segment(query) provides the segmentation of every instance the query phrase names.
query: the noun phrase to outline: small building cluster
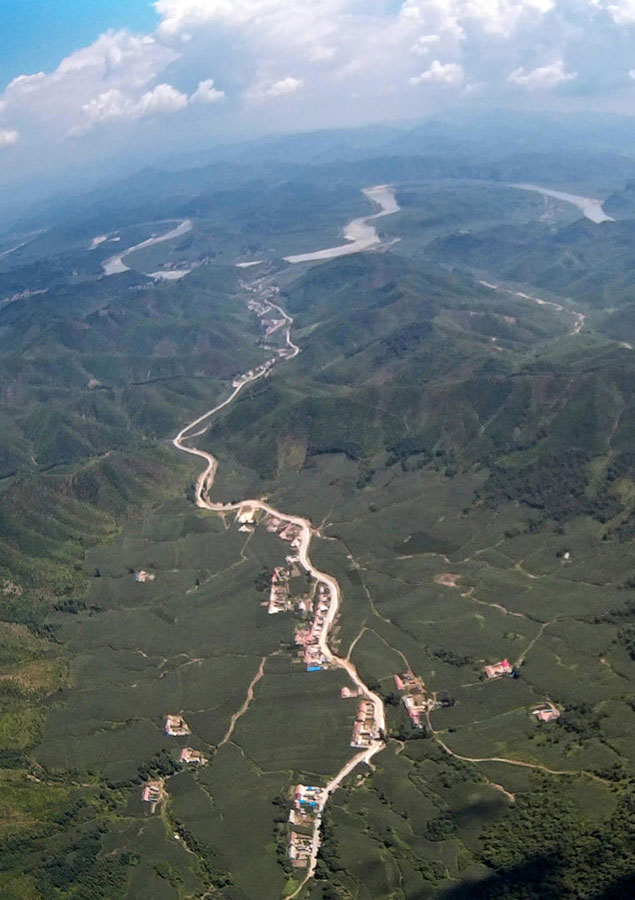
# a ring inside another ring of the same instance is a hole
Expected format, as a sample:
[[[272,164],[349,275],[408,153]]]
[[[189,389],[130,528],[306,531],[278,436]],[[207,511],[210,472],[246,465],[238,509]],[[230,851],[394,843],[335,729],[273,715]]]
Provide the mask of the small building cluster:
[[[316,810],[322,800],[323,792],[323,788],[316,786],[298,784],[295,789],[295,794],[294,805],[296,810],[307,811]]]
[[[164,729],[166,735],[173,736],[189,735],[191,730],[181,715],[168,715],[165,720]]]
[[[151,582],[155,580],[156,576],[157,575],[149,573],[146,571],[141,569],[134,572],[134,580],[140,583]]]
[[[395,685],[410,719],[414,727],[421,728],[423,715],[435,706],[434,699],[428,698],[421,678],[409,671],[393,677]]]
[[[289,587],[289,580],[290,576],[288,570],[284,567],[275,567],[272,574],[268,608],[269,615],[289,610],[293,605],[290,600]]]
[[[281,312],[270,300],[280,292],[277,286],[267,285],[259,282],[255,284],[243,284],[244,289],[249,292],[257,293],[257,297],[250,298],[247,304],[248,309],[260,319],[265,333],[265,339],[284,326],[286,320],[284,316],[280,318],[274,318],[276,309]],[[266,377],[279,358],[284,358],[290,355],[291,347],[275,347],[262,343],[264,348],[275,352],[275,356],[253,370],[239,376],[233,381],[233,387],[239,387],[244,383],[264,375]]]
[[[243,284],[244,290],[255,295],[250,298],[247,303],[247,308],[254,313],[261,319],[265,316],[273,312],[274,308],[271,304],[271,300],[280,293],[279,289],[277,285],[268,284],[261,278],[255,282]]]
[[[503,659],[500,661],[493,664],[484,666],[483,672],[484,671],[488,679],[498,678],[504,676],[511,676],[515,673],[513,667],[507,659]]]
[[[307,671],[317,671],[323,669],[327,661],[320,646],[320,639],[324,627],[324,623],[332,600],[329,586],[323,582],[318,582],[316,596],[313,602],[312,617],[309,625],[296,630],[295,639],[296,645],[301,648],[301,656],[306,666]]]
[[[272,307],[267,301],[263,302],[252,297],[247,304],[247,308],[252,312],[254,312],[257,317],[261,319],[272,311]]]
[[[239,525],[239,531],[244,532],[253,532],[257,519],[258,509],[247,504],[240,507],[236,515],[236,520]]]
[[[353,733],[351,743],[351,747],[362,748],[369,747],[373,741],[379,737],[377,730],[374,713],[374,706],[372,701],[364,699],[359,705],[357,717],[353,726]]]
[[[548,706],[536,709],[533,712],[539,722],[543,722],[547,723],[555,721],[559,718],[561,714],[559,709],[552,704]]]
[[[283,540],[290,542],[291,546],[297,549],[300,545],[300,538],[302,530],[301,525],[281,519],[273,515],[269,515],[265,520],[266,527],[268,532],[277,534]]]
[[[346,686],[341,688],[340,695],[341,699],[347,699],[359,697],[361,694],[361,689],[357,687],[355,688],[350,688]]]
[[[285,611],[294,611],[304,616],[311,612],[312,602],[310,598],[305,596],[292,597],[290,591],[290,579],[301,575],[302,570],[299,563],[299,557],[295,555],[288,555],[285,559],[285,565],[276,567],[272,571],[268,607],[269,615]]]
[[[324,788],[311,785],[296,784],[293,795],[293,806],[290,812],[289,821],[296,828],[307,828],[307,834],[291,829],[289,836],[288,855],[294,867],[306,867],[310,861],[312,845],[312,831],[324,797]]]
[[[189,747],[186,747],[181,750],[179,760],[182,764],[195,765],[204,765],[207,763],[207,759],[202,752]]]
[[[312,840],[311,836],[292,831],[290,831],[288,854],[293,866],[297,868],[306,868],[309,864],[311,856]]]
[[[275,357],[267,360],[256,368],[238,376],[232,381],[232,386],[235,388],[239,387],[246,382],[252,381],[263,376],[267,376],[277,361]]]
[[[261,323],[265,330],[265,337],[268,337],[284,325],[286,319],[282,318],[265,318],[261,318]],[[268,311],[272,311],[273,307],[269,307]],[[267,311],[263,314],[266,315]]]
[[[156,805],[162,801],[164,797],[164,786],[162,780],[155,780],[149,781],[144,785],[142,792],[142,800],[147,803],[151,804],[151,811],[154,812]]]
[[[300,615],[305,621],[296,629],[295,642],[299,650],[299,656],[306,666],[307,671],[318,671],[324,668],[328,661],[320,645],[320,641],[326,619],[333,599],[329,585],[321,581],[315,582],[309,595],[293,596],[290,581],[302,574],[303,568],[300,557],[302,540],[302,524],[269,513],[261,520],[268,532],[276,535],[288,543],[294,552],[285,557],[285,565],[275,567],[271,576],[269,599],[267,605],[269,615],[290,610]],[[245,504],[238,509],[237,520],[243,528],[251,530],[250,526],[256,522],[257,509],[249,504]]]
[[[314,820],[318,813],[323,796],[323,788],[315,786],[310,786],[299,784],[294,788],[293,801],[293,805],[289,814],[289,821],[292,825],[297,826],[312,827]]]

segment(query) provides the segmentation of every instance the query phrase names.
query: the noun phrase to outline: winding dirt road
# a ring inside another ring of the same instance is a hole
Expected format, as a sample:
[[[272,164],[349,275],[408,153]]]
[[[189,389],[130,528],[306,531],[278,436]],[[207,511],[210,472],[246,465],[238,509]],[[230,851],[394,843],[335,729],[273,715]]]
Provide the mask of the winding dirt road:
[[[226,399],[184,427],[172,441],[176,449],[204,460],[206,464],[195,483],[194,500],[198,507],[222,514],[238,510],[245,505],[277,518],[284,523],[296,525],[300,530],[297,552],[301,566],[317,581],[323,583],[329,591],[330,600],[319,639],[320,653],[329,666],[345,670],[352,682],[373,705],[376,733],[380,736],[371,741],[370,745],[354,755],[327,784],[322,792],[313,826],[311,854],[305,877],[297,888],[286,900],[293,900],[314,875],[320,843],[320,829],[324,809],[329,797],[349,774],[361,763],[371,764],[372,758],[385,747],[385,709],[381,697],[367,687],[350,659],[336,655],[328,645],[332,627],[341,606],[341,592],[339,584],[333,576],[318,569],[313,563],[310,556],[311,539],[317,533],[309,519],[280,511],[261,498],[248,498],[236,503],[214,502],[210,497],[218,466],[218,460],[210,453],[187,443],[203,434],[211,424],[214,416],[232,403],[245,386],[269,374],[273,366],[283,359],[290,360],[299,354],[300,349],[290,337],[293,318],[266,296],[259,298],[253,308],[262,320],[275,310],[282,320],[275,330],[283,329],[284,346],[275,350],[276,355],[254,370],[242,375],[234,381],[234,389]],[[365,218],[370,219],[398,211],[399,207],[389,187],[368,188],[364,193],[381,206],[380,212]],[[362,241],[355,253],[369,246]]]
[[[539,763],[531,763],[526,761],[494,756],[490,757],[473,757],[462,755],[454,751],[439,737],[439,733],[432,728],[428,714],[427,718],[430,731],[434,740],[449,755],[462,761],[473,763],[482,763],[495,762],[523,768],[528,768],[555,776],[585,776],[599,783],[610,785],[610,781],[588,770],[555,770]],[[503,792],[510,796],[510,792],[503,788]],[[503,787],[498,784],[498,788]]]
[[[581,312],[565,307],[557,302],[545,300],[541,298],[519,291],[515,291],[500,285],[483,280],[479,280],[481,285],[490,289],[534,302],[539,305],[553,307],[556,311],[568,313],[574,317],[573,329],[569,332],[572,335],[579,334],[583,328],[586,316]]]

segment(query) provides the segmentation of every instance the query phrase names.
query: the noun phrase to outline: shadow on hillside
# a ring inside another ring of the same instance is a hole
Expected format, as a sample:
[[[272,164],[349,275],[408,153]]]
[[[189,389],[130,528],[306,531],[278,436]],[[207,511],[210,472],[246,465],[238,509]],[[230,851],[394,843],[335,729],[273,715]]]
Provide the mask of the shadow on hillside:
[[[497,872],[482,880],[469,882],[446,890],[437,895],[435,900],[573,900],[582,896],[588,900],[625,900],[635,896],[635,872],[617,879],[609,886],[594,893],[592,884],[583,884],[584,894],[579,894],[574,886],[567,887],[565,868],[557,857],[544,855],[529,858],[519,865]],[[429,891],[423,891],[415,900],[429,900],[430,895]]]

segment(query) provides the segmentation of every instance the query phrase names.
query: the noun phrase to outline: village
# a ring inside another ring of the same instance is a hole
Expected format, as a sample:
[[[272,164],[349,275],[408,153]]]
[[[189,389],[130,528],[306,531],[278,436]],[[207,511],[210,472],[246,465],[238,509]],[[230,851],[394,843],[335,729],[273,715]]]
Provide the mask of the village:
[[[264,350],[272,351],[277,354],[255,368],[241,374],[232,380],[233,388],[239,388],[246,383],[269,375],[276,363],[281,359],[291,358],[298,350],[292,345],[275,346],[267,343],[267,339],[282,328],[290,321],[279,307],[272,303],[271,298],[279,294],[279,289],[275,286],[266,286],[258,282],[256,285],[242,284],[243,289],[248,292],[256,293],[258,297],[251,297],[247,304],[248,309],[258,317],[264,330],[264,338],[261,345]],[[281,317],[274,316],[277,309]]]
[[[312,839],[311,835],[316,817],[324,802],[324,789],[316,786],[297,784],[293,792],[293,804],[289,814],[289,821],[292,827],[289,834],[288,856],[294,867],[301,868],[307,867],[310,861],[312,848]],[[294,830],[297,828],[307,828],[306,832]]]
[[[351,746],[357,748],[366,748],[381,737],[375,720],[374,705],[372,701],[364,699],[359,703],[356,719],[353,726],[353,730],[351,742]]]
[[[266,340],[286,325],[290,324],[290,319],[279,306],[273,302],[273,298],[279,296],[279,288],[274,285],[267,285],[261,280],[252,285],[243,282],[242,286],[245,291],[257,295],[248,299],[247,308],[258,317],[264,330],[264,338],[262,344],[263,349],[274,351],[280,359],[290,358],[296,355],[297,349],[287,341],[285,346],[279,347],[269,345]]]
[[[303,660],[307,672],[319,671],[325,668],[328,663],[321,650],[320,641],[324,626],[326,616],[329,610],[331,599],[329,587],[322,582],[318,582],[316,596],[311,602],[311,611],[312,615],[309,626],[296,628],[295,637],[295,642],[299,649],[299,657]]]
[[[409,671],[398,675],[394,675],[394,683],[413,726],[417,728],[423,728],[422,717],[429,711],[441,704],[432,697],[428,697],[422,679]]]
[[[211,454],[182,446],[187,427],[174,440],[176,447],[207,459],[208,467],[197,483],[197,502],[204,507],[220,511],[222,515],[234,511],[237,530],[252,535],[260,525],[290,546],[282,564],[275,565],[268,576],[266,568],[256,579],[258,590],[269,589],[265,605],[269,616],[289,611],[300,620],[295,629],[296,660],[303,663],[307,672],[316,672],[332,666],[346,670],[354,685],[340,687],[341,700],[355,699],[357,708],[349,745],[358,751],[326,786],[296,784],[283,838],[288,859],[293,867],[307,870],[307,879],[313,873],[321,840],[322,811],[328,797],[361,761],[370,766],[370,759],[387,744],[384,703],[376,687],[366,687],[351,659],[352,644],[346,657],[338,657],[328,644],[331,628],[336,620],[341,594],[335,579],[315,568],[308,555],[311,536],[317,533],[309,519],[279,513],[264,500],[250,500],[223,504],[210,502],[209,491],[217,462]],[[270,299],[278,289],[267,290],[261,282],[245,288],[255,294],[248,302],[249,309],[260,319],[264,332],[261,346],[275,355],[260,366],[233,379],[234,394],[221,407],[231,401],[243,385],[260,377],[266,377],[279,358],[293,358],[300,350],[291,342],[289,327],[292,319]],[[431,710],[455,704],[452,698],[439,699],[437,693],[428,694],[422,678],[409,670],[392,676],[403,707],[414,729],[420,729],[424,737]],[[504,658],[497,662],[484,665],[482,679],[519,678],[515,666]],[[562,712],[548,699],[530,711],[537,723],[555,722]],[[145,784],[142,798],[154,808],[164,797],[164,780],[156,780]],[[182,715],[169,715],[165,721],[165,734],[183,737],[191,732]],[[179,760],[182,765],[205,765],[207,761],[202,753],[187,747],[182,749]],[[286,326],[286,348],[266,341]],[[138,580],[151,580],[153,576],[140,570]],[[253,696],[253,682],[247,699]],[[393,693],[389,702],[397,704]],[[282,841],[277,849],[284,852]],[[200,424],[200,417],[190,427]],[[405,739],[416,735],[406,733]]]
[[[264,363],[252,370],[240,375],[232,381],[232,387],[237,388],[247,382],[253,381],[263,376],[267,376],[270,372],[276,361],[275,359],[267,359]]]
[[[307,672],[319,671],[329,666],[320,641],[332,600],[330,587],[325,581],[312,579],[309,586],[302,577],[304,570],[301,560],[302,525],[264,511],[255,504],[245,503],[238,508],[235,518],[238,529],[251,534],[259,524],[288,544],[291,552],[286,555],[283,564],[274,567],[270,576],[268,597],[265,602],[269,616],[289,611],[301,619],[295,630],[294,640],[297,650],[297,660],[305,666]],[[324,787],[299,783],[294,787],[288,819],[289,824],[287,854],[293,868],[309,869],[315,850],[315,836],[326,797]],[[436,693],[429,694],[421,677],[409,670],[393,675],[394,685],[413,728],[423,729],[430,711],[455,703],[451,698],[439,699]],[[378,726],[374,701],[358,686],[343,686],[339,692],[342,700],[357,699],[357,711],[352,729],[350,745],[357,750],[367,750],[383,739],[383,732]],[[155,779],[146,783],[142,790],[142,798],[153,813],[166,797],[165,779]],[[498,662],[485,665],[482,670],[487,680],[518,677],[514,666],[504,657]],[[172,737],[188,736],[191,730],[181,714],[166,715],[164,723],[165,734]],[[548,699],[531,711],[537,723],[554,722],[560,717],[560,710]],[[203,753],[188,746],[181,749],[179,761],[182,766],[205,766],[207,761]]]
[[[270,586],[267,610],[271,615],[283,612],[291,612],[301,617],[302,621],[295,631],[295,643],[298,649],[298,659],[303,662],[308,672],[320,671],[329,664],[320,647],[320,639],[332,599],[329,586],[321,581],[313,582],[309,590],[293,594],[291,580],[301,577],[303,570],[298,552],[286,555],[284,565],[274,567],[270,579]],[[282,540],[288,543],[293,551],[299,551],[301,540],[301,526],[273,515],[265,515],[261,521],[269,533],[275,534]],[[258,522],[256,508],[245,504],[238,511],[236,519],[241,531],[252,531]]]
[[[269,577],[269,590],[265,603],[268,614],[291,613],[299,619],[294,636],[297,661],[303,664],[307,672],[317,672],[329,667],[330,661],[324,648],[324,631],[331,623],[329,614],[333,599],[329,582],[318,575],[307,581],[302,577],[307,571],[303,559],[303,525],[262,507],[258,502],[248,501],[237,506],[234,522],[242,533],[253,534],[259,525],[289,545],[283,564],[274,566]],[[312,785],[297,784],[293,792],[293,803],[288,816],[289,825],[287,855],[294,868],[309,868],[314,857],[316,832],[326,797],[324,788]],[[413,729],[423,730],[429,713],[440,707],[454,705],[452,698],[438,699],[437,694],[428,694],[422,678],[409,670],[393,676],[395,686]],[[359,751],[370,751],[384,740],[384,728],[379,726],[374,700],[357,684],[340,688],[340,698],[357,700],[357,712],[353,723],[350,746]],[[286,318],[274,316],[274,306],[260,294],[258,299],[250,299],[249,308],[260,318],[265,331],[265,340],[284,326]],[[512,664],[505,658],[483,667],[485,679],[492,680],[504,677],[517,678],[518,674]],[[191,733],[187,724],[181,716],[168,716],[165,723],[165,734],[179,736]],[[537,722],[551,722],[559,717],[560,711],[550,702],[531,711]],[[256,377],[267,374],[276,361],[273,357],[260,367],[241,376],[233,382],[235,388]],[[154,807],[162,797],[163,783],[151,782],[144,788],[144,797]],[[204,755],[185,747],[181,752],[180,763],[188,765],[205,765]],[[266,348],[282,357],[287,352],[265,344]]]

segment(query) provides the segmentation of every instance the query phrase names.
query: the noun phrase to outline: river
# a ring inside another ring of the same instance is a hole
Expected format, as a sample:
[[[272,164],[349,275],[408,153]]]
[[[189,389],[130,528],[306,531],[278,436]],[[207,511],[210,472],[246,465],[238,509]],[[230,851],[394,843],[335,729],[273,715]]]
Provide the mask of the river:
[[[331,259],[360,252],[380,244],[381,240],[373,222],[382,217],[396,213],[400,208],[396,200],[393,189],[388,185],[378,185],[362,190],[367,199],[380,206],[380,211],[353,220],[344,227],[343,235],[347,243],[333,247],[301,254],[284,257],[285,261],[293,264],[325,260]],[[102,264],[103,274],[107,276],[123,273],[130,270],[124,261],[125,257],[134,252],[180,236],[191,230],[193,221],[187,219],[182,221],[174,228],[162,235],[150,238],[106,259]],[[147,273],[149,277],[166,280],[175,280],[181,278],[190,272],[191,268],[172,270],[164,270]],[[264,259],[236,264],[240,268],[246,268],[260,264]],[[89,249],[93,249],[101,243],[104,235],[94,239]]]
[[[551,197],[573,205],[579,209],[585,217],[596,224],[600,224],[606,221],[616,221],[604,212],[602,201],[595,199],[542,187],[536,185],[521,183],[514,183],[507,186],[527,191],[537,192],[545,196]]]
[[[347,243],[333,247],[301,254],[284,257],[285,261],[293,264],[331,259],[360,252],[380,244],[380,238],[376,229],[371,223],[380,218],[398,212],[400,208],[396,200],[393,189],[387,185],[379,185],[362,190],[364,194],[371,202],[378,204],[381,208],[379,212],[352,220],[343,230],[343,235]]]
[[[101,264],[105,276],[119,274],[129,271],[129,267],[123,262],[124,257],[132,253],[181,236],[192,230],[192,222],[189,218],[181,221],[178,225],[162,235],[152,237],[117,254],[110,257]],[[160,272],[151,273],[150,277],[173,279],[182,277],[192,269],[185,270],[167,270]],[[93,245],[98,246],[103,236],[99,236],[99,238],[93,239]],[[90,249],[94,249],[92,243]]]

